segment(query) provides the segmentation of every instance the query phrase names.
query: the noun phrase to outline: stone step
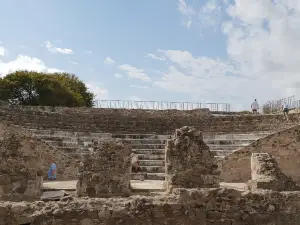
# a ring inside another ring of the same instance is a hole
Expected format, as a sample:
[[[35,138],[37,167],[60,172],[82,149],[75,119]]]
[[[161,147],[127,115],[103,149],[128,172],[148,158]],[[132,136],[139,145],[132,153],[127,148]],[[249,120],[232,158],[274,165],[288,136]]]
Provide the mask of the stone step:
[[[47,129],[34,129],[30,128],[27,130],[33,134],[40,136],[46,136],[65,137],[71,137],[78,136],[97,137],[101,137],[105,138],[106,137],[111,138],[112,136],[112,134],[111,133],[97,132],[78,132],[66,131]]]
[[[71,140],[73,141],[57,140],[50,140],[47,138],[41,138],[43,139],[49,144],[54,146],[69,147],[93,147],[93,143],[90,141],[79,141]],[[245,146],[249,145],[251,142],[241,142],[243,143],[227,144],[208,144],[211,150],[215,149],[219,149],[221,148],[225,150],[228,149],[238,149]],[[152,144],[146,143],[148,144],[145,143],[141,144],[133,144],[132,147],[135,148],[141,148],[160,149],[165,148],[165,144],[156,144],[150,143]],[[152,140],[146,139],[150,142],[162,142],[159,140]],[[142,141],[147,142],[146,140],[142,140]],[[125,140],[129,141],[129,138]],[[136,141],[137,143],[136,139],[131,141]]]
[[[31,132],[40,135],[44,134],[60,136],[73,136],[98,137],[102,137],[104,138],[109,137],[113,138],[130,139],[156,139],[165,140],[169,139],[173,137],[173,135],[167,135],[145,134],[114,134],[102,132],[76,132],[66,131],[56,130],[54,131],[50,129],[43,130],[39,129],[29,129]],[[234,134],[212,135],[204,135],[204,139],[207,140],[255,140],[259,138],[263,137],[272,133],[273,132],[261,132],[257,133],[247,133],[237,134],[239,133]]]
[[[113,134],[112,136],[113,138],[128,139],[155,139],[164,140],[171,139],[172,137],[172,135],[149,134]]]
[[[165,150],[163,149],[132,149],[132,152],[136,154],[151,155],[165,155]]]
[[[131,179],[134,180],[140,180],[142,178],[146,180],[165,180],[165,173],[132,173],[131,175]]]
[[[139,160],[165,160],[165,154],[155,155],[157,154],[136,154]]]
[[[35,136],[42,139],[51,141],[68,142],[90,142],[91,145],[93,141],[94,140],[103,141],[111,139],[113,139],[108,137],[99,138],[83,136],[62,136],[46,135],[34,134],[34,136]],[[231,144],[246,143],[250,143],[258,139],[249,140],[251,139],[248,139],[224,140],[218,139],[204,139],[204,141],[208,144]],[[128,139],[114,139],[117,140],[122,140],[131,142],[133,144],[166,144],[167,140],[155,139],[130,139],[126,138]]]
[[[204,142],[209,145],[228,145],[237,144],[235,145],[242,144],[249,144],[253,142],[254,141],[256,140],[241,140],[243,139],[239,140],[220,140],[208,139],[204,139]]]
[[[208,145],[211,151],[216,150],[220,150],[218,149],[225,150],[236,150],[246,146],[248,146],[248,144],[240,144],[238,145]]]
[[[66,141],[53,141],[45,140],[45,142],[51,145],[58,147],[71,147],[75,148],[75,147],[79,148],[88,147],[93,147],[93,143],[91,142]],[[157,149],[163,149],[165,148],[165,144],[131,144],[132,148],[138,149],[140,148]]]
[[[82,154],[88,153],[94,151],[94,148],[92,147],[73,147],[67,146],[69,147],[63,146],[56,146],[56,148],[63,152],[67,153],[65,154],[74,153]],[[165,149],[158,149],[152,148],[154,149],[149,148],[147,149],[132,149],[132,152],[136,154],[153,155],[158,155],[165,154]]]
[[[165,140],[170,139],[172,135],[167,135],[147,134],[125,134],[119,133],[121,134],[115,133],[93,132],[78,132],[66,131],[47,129],[37,129],[29,128],[31,129],[27,129],[33,134],[40,135],[46,135],[58,137],[70,137],[74,136],[85,137],[102,137],[106,138],[107,137],[111,138],[130,139],[154,139]]]
[[[139,160],[140,166],[146,166],[144,167],[149,166],[164,166],[165,164],[165,160]]]
[[[107,140],[112,139],[114,139],[107,136],[108,137],[103,137],[99,138],[86,136],[64,136],[44,135],[37,134],[33,135],[36,136],[42,139],[53,141],[75,142],[81,141],[82,142],[88,142],[92,143],[93,140],[103,141]],[[204,141],[208,144],[227,144],[250,143],[258,139],[243,138],[239,139],[223,139],[219,138],[217,139],[204,139]],[[164,144],[170,139],[164,139],[166,140],[160,139],[132,139],[128,138],[122,139],[117,138],[113,140],[121,140],[130,142],[133,144]]]
[[[261,132],[257,134],[250,133],[234,134],[230,134],[212,135],[204,135],[204,139],[217,140],[255,140],[266,136],[272,133],[270,132]]]
[[[226,156],[234,152],[236,150],[228,150],[216,149],[218,150],[214,150],[210,151],[215,155],[213,156]]]
[[[140,166],[141,172],[143,173],[147,172],[145,173],[165,173],[165,166]]]
[[[61,151],[62,151],[67,154],[73,153],[82,154],[86,154],[93,151],[95,149],[91,147],[55,147],[58,149]]]
[[[32,134],[35,136],[42,139],[51,141],[66,142],[76,142],[74,143],[81,142],[89,142],[91,145],[94,140],[102,141],[109,140],[118,140],[131,142],[133,144],[165,144],[167,140],[153,139],[122,139],[116,138],[118,139],[109,138],[103,137],[105,138],[98,138],[83,136],[62,136],[48,135]]]

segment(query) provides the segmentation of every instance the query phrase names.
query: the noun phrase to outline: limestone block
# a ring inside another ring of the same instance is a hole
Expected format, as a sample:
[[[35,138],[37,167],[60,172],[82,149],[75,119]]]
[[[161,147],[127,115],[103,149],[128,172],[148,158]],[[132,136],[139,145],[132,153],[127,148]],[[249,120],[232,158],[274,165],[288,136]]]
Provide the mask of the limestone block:
[[[202,133],[198,130],[193,127],[184,127],[175,131],[175,139],[171,140],[167,142],[166,151],[166,178],[168,189],[179,187],[193,188],[210,187],[219,187],[219,173],[220,173],[217,169],[218,167],[215,160],[213,155],[210,151],[208,146],[204,142]]]

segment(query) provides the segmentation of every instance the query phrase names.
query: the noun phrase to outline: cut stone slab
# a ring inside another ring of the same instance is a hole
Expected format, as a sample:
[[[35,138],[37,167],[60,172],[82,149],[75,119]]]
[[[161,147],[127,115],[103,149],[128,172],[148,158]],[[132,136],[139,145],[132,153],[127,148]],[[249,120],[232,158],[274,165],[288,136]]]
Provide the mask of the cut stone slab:
[[[41,195],[41,200],[45,201],[46,200],[58,200],[65,196],[65,191],[61,190],[57,191],[50,191],[44,192],[42,196]]]
[[[75,191],[76,189],[77,180],[72,180],[70,181],[56,181],[44,182],[43,185],[43,190],[48,191],[60,190],[71,191]]]
[[[133,190],[140,191],[165,191],[165,181],[155,180],[143,180],[145,181],[132,180],[131,182],[131,186]]]
[[[161,191],[165,190],[164,183],[166,182],[159,180],[146,180],[142,181],[138,180],[131,180],[131,185],[132,189],[137,190],[142,190],[157,191]],[[67,191],[75,191],[77,182],[79,182],[77,180],[74,180],[70,181],[58,181],[44,182],[43,185],[43,190],[48,192],[51,191],[56,191],[60,190]]]

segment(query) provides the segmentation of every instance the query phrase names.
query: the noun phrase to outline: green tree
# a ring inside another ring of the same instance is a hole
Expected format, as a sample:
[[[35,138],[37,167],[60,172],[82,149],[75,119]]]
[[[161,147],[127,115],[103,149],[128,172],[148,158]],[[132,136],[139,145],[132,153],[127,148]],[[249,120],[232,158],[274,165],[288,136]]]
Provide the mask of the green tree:
[[[0,79],[0,100],[7,101],[12,104],[31,105],[57,106],[80,107],[84,106],[88,107],[92,107],[93,105],[94,94],[88,91],[88,89],[84,83],[77,78],[74,74],[62,73],[48,73],[28,71],[17,71],[6,76]]]

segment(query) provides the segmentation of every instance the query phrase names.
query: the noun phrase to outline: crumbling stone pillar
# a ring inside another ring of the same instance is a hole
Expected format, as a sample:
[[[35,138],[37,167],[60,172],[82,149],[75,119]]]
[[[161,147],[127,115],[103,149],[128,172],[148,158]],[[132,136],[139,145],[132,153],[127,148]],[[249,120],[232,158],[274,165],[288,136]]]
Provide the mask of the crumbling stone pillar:
[[[37,152],[34,151],[37,149],[32,149],[25,144],[29,143],[25,138],[9,133],[4,133],[0,142],[0,201],[29,201],[38,200],[42,193],[42,174],[41,165],[39,165],[39,156]]]
[[[130,192],[131,164],[130,156],[132,151],[131,145],[126,145],[122,143],[118,143],[110,141],[105,142],[94,147],[94,152],[87,155],[83,162],[81,166],[79,176],[78,174],[79,180],[77,184],[76,191],[78,196],[99,197],[124,196],[128,196]]]
[[[210,151],[208,146],[203,140],[203,136],[201,131],[196,129],[193,127],[184,127],[175,131],[175,139],[167,142],[166,151],[166,181],[167,189],[170,190],[173,188],[206,188],[219,187],[219,174],[218,167],[213,155]]]
[[[273,156],[267,153],[252,153],[251,160],[251,180],[248,184],[251,190],[262,189],[267,189],[277,191],[293,191],[300,190],[296,183],[289,177],[282,173],[278,166],[277,162]]]

